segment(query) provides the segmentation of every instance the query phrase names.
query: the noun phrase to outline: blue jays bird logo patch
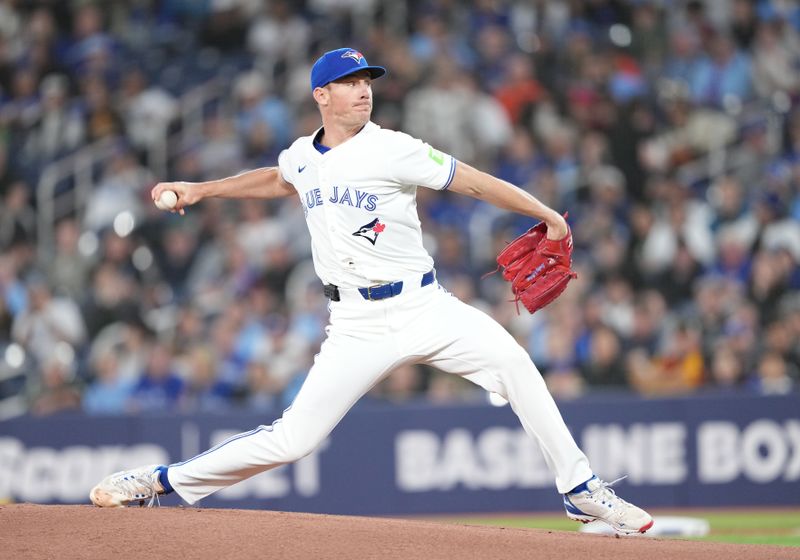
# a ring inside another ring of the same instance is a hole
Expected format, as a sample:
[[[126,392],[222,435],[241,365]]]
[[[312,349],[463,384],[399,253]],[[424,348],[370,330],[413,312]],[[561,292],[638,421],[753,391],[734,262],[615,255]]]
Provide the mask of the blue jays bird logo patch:
[[[340,58],[350,58],[354,60],[358,64],[360,64],[363,57],[362,53],[358,51],[353,50],[349,50],[342,54]]]
[[[386,226],[385,224],[380,222],[378,217],[369,223],[362,226],[355,232],[351,235],[362,237],[368,240],[373,245],[375,245],[378,237],[384,230]]]

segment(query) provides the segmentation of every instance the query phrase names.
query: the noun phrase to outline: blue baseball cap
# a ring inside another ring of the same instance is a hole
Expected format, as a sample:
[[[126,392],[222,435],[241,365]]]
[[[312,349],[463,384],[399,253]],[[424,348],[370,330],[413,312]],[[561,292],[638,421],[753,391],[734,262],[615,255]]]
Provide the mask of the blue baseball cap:
[[[311,73],[311,91],[318,87],[322,87],[335,80],[362,70],[368,70],[372,79],[380,77],[386,74],[386,69],[380,66],[370,66],[360,52],[351,48],[341,48],[324,53],[314,64]]]

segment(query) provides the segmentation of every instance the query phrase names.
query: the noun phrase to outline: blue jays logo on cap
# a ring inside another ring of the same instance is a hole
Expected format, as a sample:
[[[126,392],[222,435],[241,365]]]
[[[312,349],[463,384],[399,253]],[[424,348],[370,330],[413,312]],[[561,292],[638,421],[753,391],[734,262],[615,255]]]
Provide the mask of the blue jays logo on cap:
[[[373,79],[386,75],[386,69],[380,66],[370,66],[361,52],[351,48],[341,48],[324,53],[315,63],[311,72],[311,85],[312,93],[315,88],[324,86],[338,79],[362,70],[367,70]]]
[[[352,50],[349,50],[340,56],[343,58],[351,58],[360,64],[360,61],[364,58],[362,54],[360,52]]]

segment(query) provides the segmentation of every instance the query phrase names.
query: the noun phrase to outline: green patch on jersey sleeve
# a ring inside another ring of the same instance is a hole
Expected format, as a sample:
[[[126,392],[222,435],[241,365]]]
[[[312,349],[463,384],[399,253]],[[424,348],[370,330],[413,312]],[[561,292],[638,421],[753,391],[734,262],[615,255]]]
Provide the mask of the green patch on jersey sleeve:
[[[432,160],[439,165],[443,165],[444,161],[444,154],[441,152],[430,147],[428,157]]]

